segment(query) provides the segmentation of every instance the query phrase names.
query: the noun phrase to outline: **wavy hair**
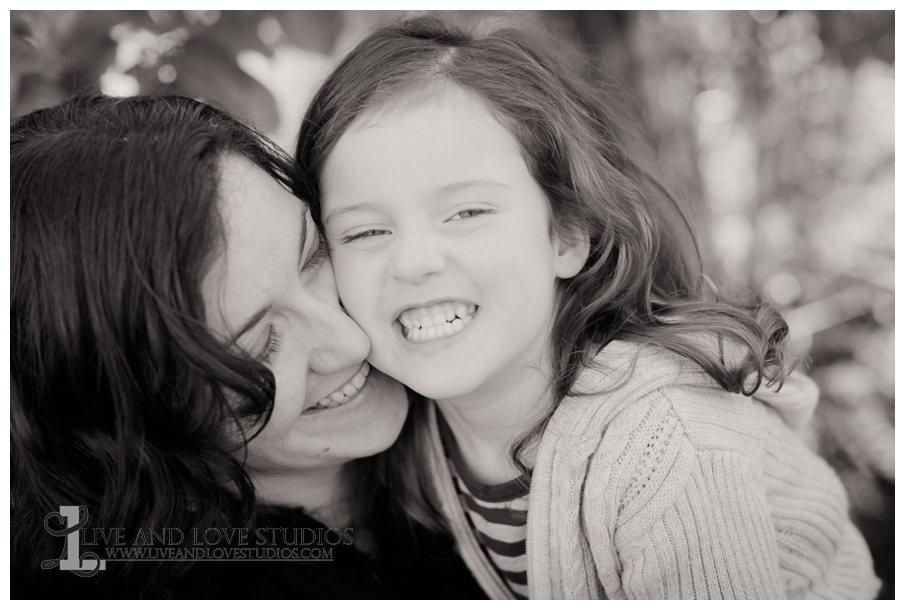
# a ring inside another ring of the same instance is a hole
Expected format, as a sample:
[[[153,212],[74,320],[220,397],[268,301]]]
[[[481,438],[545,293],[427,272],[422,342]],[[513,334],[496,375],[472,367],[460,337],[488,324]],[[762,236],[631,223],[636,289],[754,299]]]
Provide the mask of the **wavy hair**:
[[[552,213],[551,233],[565,238],[583,232],[590,238],[590,256],[577,276],[558,282],[558,300],[550,342],[554,401],[543,417],[513,446],[513,459],[521,465],[520,452],[542,433],[557,404],[569,393],[579,373],[607,343],[616,339],[657,344],[695,362],[728,392],[752,394],[762,382],[781,384],[785,374],[782,353],[788,330],[778,312],[755,296],[733,303],[718,298],[704,272],[696,235],[681,206],[635,151],[637,141],[613,94],[581,73],[582,59],[566,42],[536,28],[492,17],[456,25],[433,15],[401,20],[375,30],[344,58],[315,95],[303,122],[296,155],[315,189],[305,195],[318,219],[321,200],[317,188],[324,164],[339,139],[356,119],[405,93],[443,85],[457,86],[483,99],[518,140],[530,172],[547,197]]]
[[[200,285],[225,235],[217,208],[220,159],[227,154],[243,155],[296,194],[301,180],[295,163],[260,134],[218,108],[184,97],[130,97],[78,96],[14,120],[11,126],[11,475],[12,556],[20,569],[31,570],[60,551],[41,525],[45,515],[63,505],[87,505],[92,524],[126,529],[242,525],[252,520],[255,495],[252,483],[235,453],[268,422],[275,390],[273,374],[250,358],[230,351],[207,330]],[[178,563],[117,565],[117,572],[128,590],[148,592],[191,564]],[[240,439],[224,431],[240,430]]]

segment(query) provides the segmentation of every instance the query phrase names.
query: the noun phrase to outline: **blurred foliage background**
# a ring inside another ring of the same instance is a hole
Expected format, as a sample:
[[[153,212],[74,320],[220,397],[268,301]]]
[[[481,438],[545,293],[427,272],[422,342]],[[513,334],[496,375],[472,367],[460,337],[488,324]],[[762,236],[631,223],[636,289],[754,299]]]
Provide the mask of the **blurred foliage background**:
[[[869,542],[884,586],[881,597],[894,596],[894,13],[821,11],[643,12],[542,11],[519,16],[541,20],[582,46],[594,60],[593,71],[616,84],[629,100],[674,188],[707,224],[709,266],[725,283],[757,287],[782,309],[792,329],[793,349],[809,363],[808,371],[821,387],[823,397],[808,440],[838,471],[849,492],[853,516]],[[369,28],[400,13],[365,11],[11,11],[11,117],[57,102],[67,94],[100,90],[113,96],[173,91],[211,101],[248,118],[290,151],[308,98],[326,73]]]

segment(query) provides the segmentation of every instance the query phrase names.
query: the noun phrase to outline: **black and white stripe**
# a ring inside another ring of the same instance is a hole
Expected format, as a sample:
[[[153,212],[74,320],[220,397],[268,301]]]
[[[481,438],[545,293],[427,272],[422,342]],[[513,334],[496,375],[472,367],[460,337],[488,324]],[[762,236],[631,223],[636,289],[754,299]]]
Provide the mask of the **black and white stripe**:
[[[486,485],[478,482],[469,476],[451,432],[440,416],[439,420],[441,434],[458,494],[469,523],[491,562],[517,598],[528,599],[526,563],[526,531],[529,489],[529,481],[524,476],[498,485]]]

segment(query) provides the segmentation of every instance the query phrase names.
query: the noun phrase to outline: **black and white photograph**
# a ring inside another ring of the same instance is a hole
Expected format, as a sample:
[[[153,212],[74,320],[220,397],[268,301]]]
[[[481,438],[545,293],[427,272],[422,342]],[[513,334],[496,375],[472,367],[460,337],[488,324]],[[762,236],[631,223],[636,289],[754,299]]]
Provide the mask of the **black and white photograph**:
[[[895,599],[895,11],[881,10],[10,10],[10,599],[467,600]]]

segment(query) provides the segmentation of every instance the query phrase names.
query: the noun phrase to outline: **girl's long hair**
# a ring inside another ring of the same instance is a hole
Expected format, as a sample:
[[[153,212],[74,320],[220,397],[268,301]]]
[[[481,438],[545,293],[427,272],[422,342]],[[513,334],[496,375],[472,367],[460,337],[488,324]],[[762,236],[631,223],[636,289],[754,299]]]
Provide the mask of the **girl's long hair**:
[[[302,125],[296,156],[315,188],[305,196],[318,219],[321,200],[317,189],[325,161],[342,135],[356,119],[407,92],[442,85],[455,85],[488,101],[496,116],[519,140],[529,170],[546,195],[552,211],[551,233],[567,238],[585,232],[590,238],[590,255],[579,274],[558,284],[558,301],[551,338],[553,401],[546,413],[513,447],[513,458],[521,465],[520,452],[542,433],[556,406],[570,391],[581,369],[607,344],[616,339],[657,344],[695,362],[728,392],[752,394],[762,382],[781,384],[784,377],[782,350],[789,329],[775,310],[755,296],[734,304],[718,298],[704,272],[696,236],[681,206],[634,152],[635,135],[617,110],[619,105],[603,86],[593,84],[581,74],[582,61],[565,42],[524,24],[509,26],[505,19],[491,18],[455,25],[433,15],[402,20],[375,30],[344,58],[314,97]]]
[[[176,96],[123,98],[83,95],[17,119],[11,124],[11,515],[13,568],[38,572],[41,561],[58,556],[60,543],[45,532],[43,517],[65,505],[87,505],[91,526],[124,528],[133,538],[137,528],[181,528],[248,525],[252,518],[255,492],[236,452],[267,423],[272,407],[275,379],[265,367],[227,349],[207,331],[200,285],[224,237],[217,205],[220,161],[227,153],[244,156],[296,193],[301,181],[294,163],[261,135],[221,110],[191,99]],[[116,587],[133,593],[146,594],[171,582],[189,563],[116,563]]]

